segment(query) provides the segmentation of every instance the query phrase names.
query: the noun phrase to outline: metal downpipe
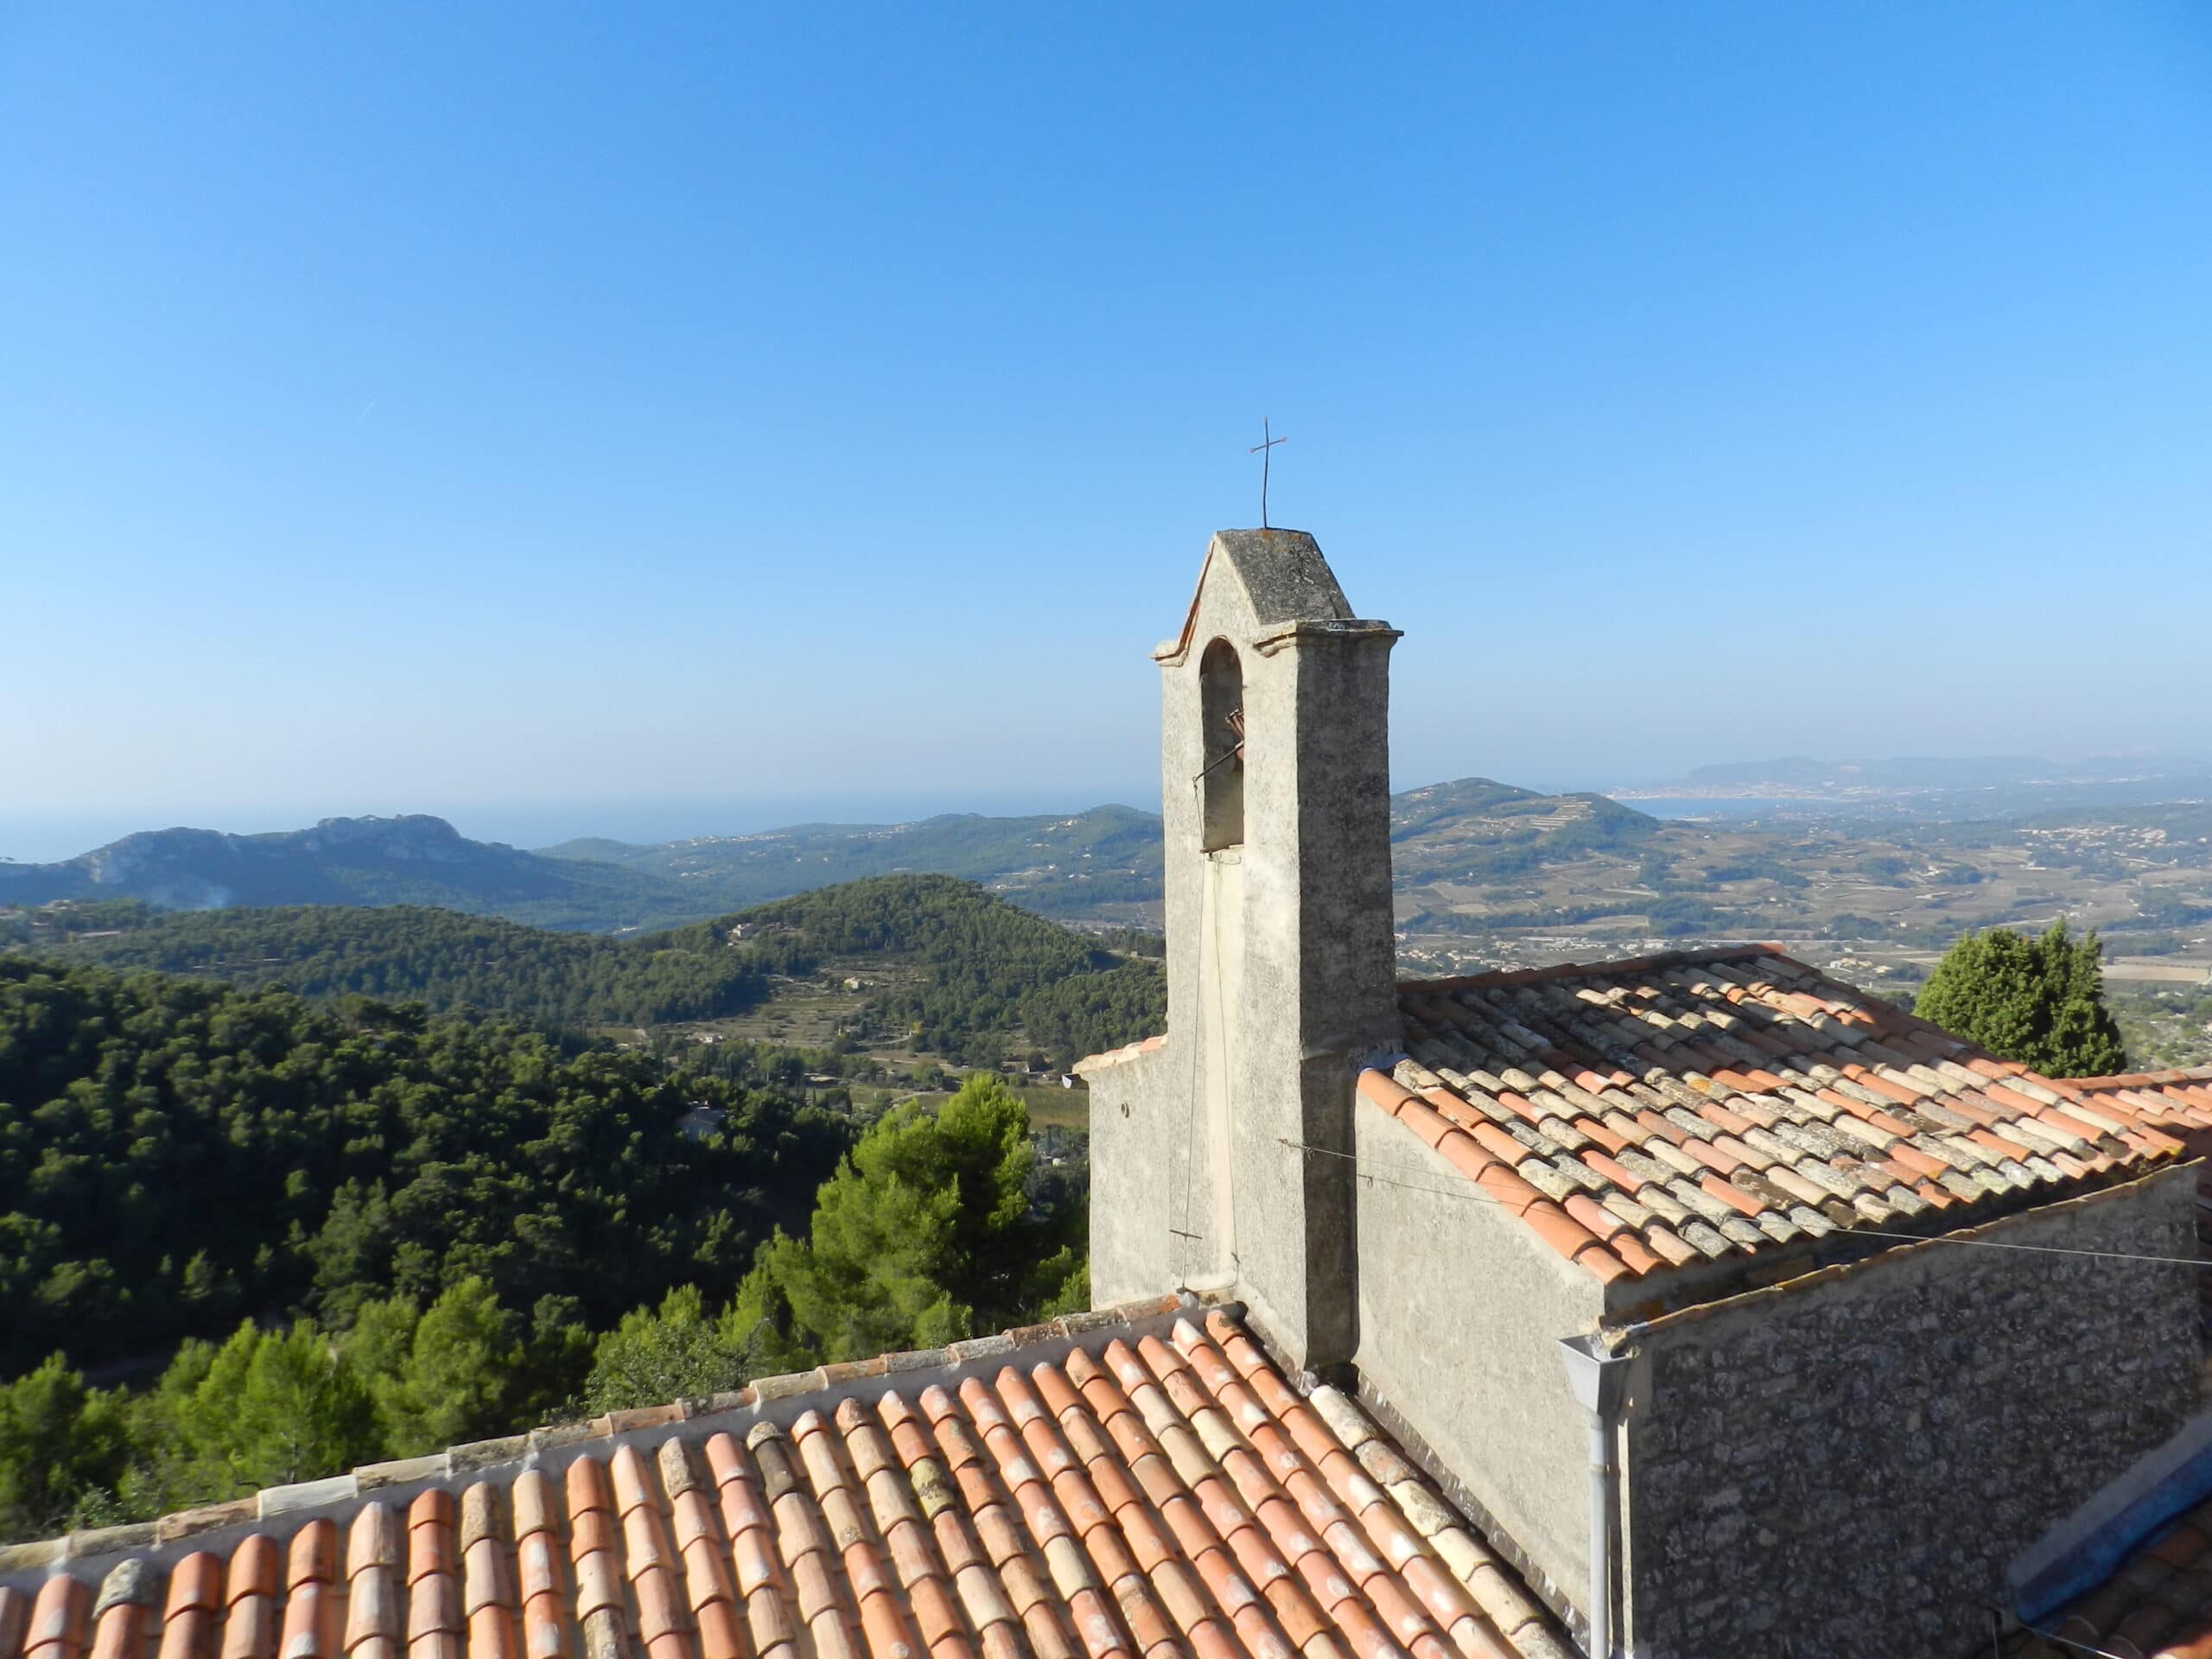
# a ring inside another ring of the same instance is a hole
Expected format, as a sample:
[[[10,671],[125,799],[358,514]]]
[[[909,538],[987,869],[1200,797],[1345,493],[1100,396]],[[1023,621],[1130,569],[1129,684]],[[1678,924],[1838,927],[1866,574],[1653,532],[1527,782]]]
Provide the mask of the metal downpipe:
[[[1560,1345],[1573,1394],[1589,1415],[1590,1573],[1587,1593],[1588,1659],[1615,1659],[1611,1617],[1613,1584],[1612,1517],[1616,1506],[1615,1430],[1624,1402],[1630,1357],[1608,1353],[1594,1335],[1560,1339]]]

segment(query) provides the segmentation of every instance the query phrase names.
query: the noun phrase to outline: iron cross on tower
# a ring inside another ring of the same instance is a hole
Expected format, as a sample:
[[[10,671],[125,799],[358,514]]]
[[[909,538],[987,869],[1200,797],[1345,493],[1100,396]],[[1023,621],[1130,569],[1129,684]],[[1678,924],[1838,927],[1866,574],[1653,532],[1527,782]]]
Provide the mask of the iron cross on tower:
[[[1272,448],[1287,442],[1287,438],[1276,439],[1272,437],[1268,417],[1263,416],[1263,444],[1257,446],[1252,446],[1247,453],[1261,453],[1263,458],[1262,528],[1268,529],[1268,491]]]

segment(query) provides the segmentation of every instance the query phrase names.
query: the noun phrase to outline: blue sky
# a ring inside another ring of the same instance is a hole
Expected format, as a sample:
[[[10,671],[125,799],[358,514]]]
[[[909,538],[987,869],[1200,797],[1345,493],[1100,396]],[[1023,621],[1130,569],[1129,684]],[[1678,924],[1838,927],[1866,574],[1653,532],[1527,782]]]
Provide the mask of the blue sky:
[[[1173,629],[1210,531],[1255,520],[1260,416],[1280,430],[1272,518],[1316,532],[1360,609],[1399,623],[1394,763],[1405,785],[1477,772],[1536,785],[1604,786],[1759,756],[2205,748],[2212,554],[2212,12],[2195,3],[1351,7],[69,6],[17,1],[0,28],[0,853],[52,857],[150,823],[278,828],[334,812],[430,810],[501,839],[730,830],[793,818],[1154,800],[1155,639]]]

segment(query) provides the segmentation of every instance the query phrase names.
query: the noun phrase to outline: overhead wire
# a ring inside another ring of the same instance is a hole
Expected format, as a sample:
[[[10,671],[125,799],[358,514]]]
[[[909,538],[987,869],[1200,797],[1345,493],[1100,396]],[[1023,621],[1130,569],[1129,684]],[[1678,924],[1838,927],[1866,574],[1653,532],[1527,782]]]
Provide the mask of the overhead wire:
[[[2018,1627],[2027,1633],[2041,1639],[2085,1655],[2094,1656],[2096,1659],[2133,1659],[2133,1656],[2119,1654],[2113,1650],[2074,1640],[2023,1621]]]

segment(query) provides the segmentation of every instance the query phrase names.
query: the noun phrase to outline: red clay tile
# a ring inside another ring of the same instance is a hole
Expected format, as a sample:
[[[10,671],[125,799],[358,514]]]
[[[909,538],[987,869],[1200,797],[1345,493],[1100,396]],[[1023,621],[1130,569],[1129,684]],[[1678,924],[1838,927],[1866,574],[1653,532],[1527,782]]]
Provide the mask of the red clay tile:
[[[92,1659],[142,1659],[142,1650],[150,1632],[150,1612],[143,1606],[126,1603],[111,1606],[99,1617],[92,1649]]]
[[[162,1658],[255,1659],[1178,1659],[1184,1654],[1347,1659],[1382,1637],[1427,1656],[1446,1630],[1465,1653],[1481,1630],[1410,1525],[1316,1410],[1287,1385],[1240,1325],[1215,1315],[1205,1335],[1181,1323],[1170,1341],[1141,1332],[923,1392],[918,1414],[892,1389],[800,1412],[788,1433],[757,1425],[750,1452],[728,1433],[586,1452],[556,1473],[480,1469],[459,1497],[434,1486],[400,1510],[374,1500],[347,1517],[343,1537],[327,1514],[242,1542],[231,1571],[202,1552],[170,1572]],[[50,1590],[57,1605],[77,1594],[78,1645],[36,1659],[149,1659],[157,1577],[141,1599],[120,1599],[86,1633],[81,1592]],[[1486,1157],[1484,1175],[1515,1184],[1513,1197],[1573,1228],[1566,1214]],[[1604,1275],[1629,1270],[1586,1235],[1585,1266]],[[1629,1250],[1626,1230],[1578,1195],[1574,1204]]]
[[[1724,1177],[1732,1174],[1744,1165],[1741,1160],[1723,1151],[1715,1144],[1698,1137],[1688,1137],[1681,1142],[1681,1149],[1699,1162]]]
[[[620,1535],[618,1524],[609,1510],[595,1509],[577,1515],[570,1535],[569,1552],[573,1559],[579,1560],[593,1553],[620,1550]]]
[[[340,1651],[339,1604],[328,1581],[310,1578],[294,1586],[286,1599],[278,1648],[284,1659],[336,1659]]]
[[[223,1626],[220,1652],[223,1659],[270,1659],[277,1648],[279,1611],[274,1596],[255,1591],[233,1597]]]
[[[163,1617],[156,1659],[214,1659],[220,1617],[214,1609],[194,1606],[183,1608]],[[0,1652],[12,1652],[6,1643],[4,1629],[0,1629]]]
[[[577,1459],[569,1465],[565,1478],[566,1506],[573,1524],[585,1514],[594,1511],[612,1513],[614,1508],[613,1493],[604,1465],[595,1457],[587,1456]]]
[[[1535,1154],[1531,1150],[1496,1124],[1485,1121],[1476,1123],[1468,1132],[1483,1149],[1510,1168]]]
[[[1749,1217],[1764,1212],[1766,1207],[1755,1196],[1742,1187],[1715,1175],[1707,1175],[1699,1182],[1700,1188],[1709,1195]]]
[[[40,1586],[30,1611],[25,1640],[26,1653],[35,1653],[41,1648],[54,1648],[61,1659],[81,1653],[86,1641],[92,1597],[89,1588],[75,1577],[65,1573],[49,1578]]]
[[[1586,1249],[1598,1243],[1553,1202],[1540,1198],[1523,1211],[1522,1218],[1540,1238],[1570,1262]]]
[[[2033,1149],[2015,1141],[2006,1139],[1990,1130],[1978,1128],[1968,1132],[1965,1137],[1973,1144],[1982,1147],[2000,1158],[2024,1160],[2037,1154]]]
[[[255,1533],[240,1541],[231,1558],[226,1576],[226,1596],[232,1604],[246,1594],[273,1596],[279,1587],[282,1558],[276,1540],[266,1535]]]
[[[207,1551],[196,1551],[183,1557],[170,1573],[166,1594],[164,1618],[170,1618],[190,1608],[218,1611],[225,1605],[223,1592],[224,1570],[221,1560]],[[0,1651],[7,1651],[7,1643],[0,1641]]]
[[[1386,1073],[1370,1069],[1360,1073],[1357,1086],[1360,1093],[1367,1101],[1389,1115],[1395,1116],[1406,1103],[1415,1097]]]
[[[494,1605],[511,1608],[517,1605],[511,1556],[506,1547],[497,1538],[486,1537],[472,1543],[465,1553],[463,1572],[463,1605],[465,1612],[472,1614],[485,1605]]]
[[[1592,1117],[1583,1116],[1574,1119],[1571,1127],[1608,1153],[1618,1153],[1630,1143],[1624,1137]],[[1583,1155],[1589,1155],[1586,1147]]]
[[[641,1638],[648,1642],[684,1628],[686,1611],[675,1573],[662,1566],[632,1571],[632,1584],[636,1600],[638,1624]],[[796,1568],[793,1574],[802,1586],[802,1607],[804,1611],[805,1573]],[[799,1564],[801,1569],[819,1563],[823,1558],[817,1554]]]
[[[1940,1177],[1949,1166],[1941,1160],[1924,1153],[1907,1141],[1902,1141],[1887,1149],[1887,1156],[1919,1176],[1932,1178]]]
[[[623,1515],[621,1525],[626,1572],[634,1579],[638,1573],[649,1568],[671,1568],[677,1561],[665,1522],[656,1504],[647,1498]]]

